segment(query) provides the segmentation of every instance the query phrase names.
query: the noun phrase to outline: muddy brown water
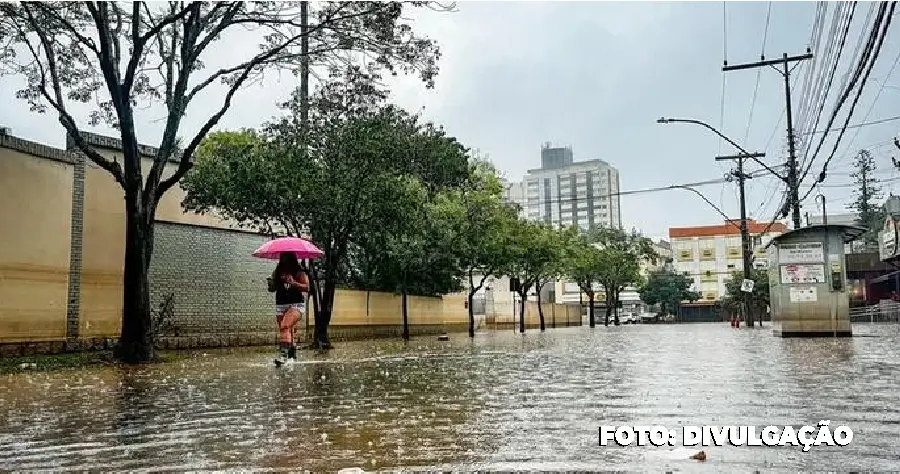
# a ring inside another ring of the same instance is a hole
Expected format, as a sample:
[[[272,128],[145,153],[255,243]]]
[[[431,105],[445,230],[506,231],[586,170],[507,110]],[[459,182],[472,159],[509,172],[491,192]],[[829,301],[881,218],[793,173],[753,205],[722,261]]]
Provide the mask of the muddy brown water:
[[[34,372],[0,376],[0,470],[289,470],[336,471],[341,469],[556,470],[700,470],[705,471],[892,470],[900,468],[900,325],[855,325],[854,332],[875,338],[784,340],[773,337],[770,329],[735,330],[724,324],[558,328],[521,336],[511,331],[479,333],[473,342],[459,334],[444,342],[431,338],[342,343],[324,356],[305,351],[297,364],[276,369],[270,355],[250,352],[214,352],[186,361],[136,368],[101,367],[45,373]],[[696,448],[598,447],[598,428],[600,424],[705,425],[807,425],[824,419],[853,428],[854,442],[845,448],[814,447],[808,454],[794,447],[711,447],[705,464],[687,459]]]

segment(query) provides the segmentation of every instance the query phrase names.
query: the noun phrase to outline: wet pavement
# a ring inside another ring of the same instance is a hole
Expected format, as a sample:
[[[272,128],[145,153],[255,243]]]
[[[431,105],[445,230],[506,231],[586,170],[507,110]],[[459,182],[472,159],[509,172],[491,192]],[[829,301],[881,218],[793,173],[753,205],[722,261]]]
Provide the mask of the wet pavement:
[[[511,331],[480,333],[474,342],[461,334],[444,343],[432,338],[343,343],[326,355],[303,352],[299,363],[278,369],[271,364],[271,355],[248,352],[213,352],[192,360],[137,368],[102,367],[47,373],[24,373],[0,377],[0,470],[260,470],[419,469],[668,470],[707,471],[890,470],[900,468],[900,325],[854,325],[855,333],[876,336],[847,339],[774,339],[770,330],[735,330],[724,324],[575,327],[528,333],[523,337]],[[598,447],[598,428],[600,424],[697,425],[807,425],[823,419],[852,427],[855,439],[847,448],[814,447],[807,454],[794,447],[712,447],[704,464],[688,459],[694,448]]]

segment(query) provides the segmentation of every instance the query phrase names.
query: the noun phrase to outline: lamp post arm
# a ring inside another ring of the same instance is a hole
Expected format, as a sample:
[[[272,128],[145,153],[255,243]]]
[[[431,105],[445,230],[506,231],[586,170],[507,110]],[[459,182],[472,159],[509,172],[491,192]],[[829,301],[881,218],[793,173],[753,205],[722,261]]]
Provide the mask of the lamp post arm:
[[[787,182],[787,178],[781,175],[772,168],[752,154],[748,152],[742,147],[734,141],[707,123],[693,119],[663,118],[658,120],[659,123],[688,123],[702,126],[709,130],[724,140],[761,166],[775,176],[783,181]]]

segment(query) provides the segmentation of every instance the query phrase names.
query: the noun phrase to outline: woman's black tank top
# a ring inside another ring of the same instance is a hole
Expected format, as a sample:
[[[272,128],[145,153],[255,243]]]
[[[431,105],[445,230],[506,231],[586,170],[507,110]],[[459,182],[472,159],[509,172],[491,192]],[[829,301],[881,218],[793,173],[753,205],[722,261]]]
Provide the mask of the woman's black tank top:
[[[305,302],[305,297],[303,292],[299,289],[293,286],[288,286],[282,282],[276,282],[276,289],[275,296],[277,305],[290,304],[297,304]]]

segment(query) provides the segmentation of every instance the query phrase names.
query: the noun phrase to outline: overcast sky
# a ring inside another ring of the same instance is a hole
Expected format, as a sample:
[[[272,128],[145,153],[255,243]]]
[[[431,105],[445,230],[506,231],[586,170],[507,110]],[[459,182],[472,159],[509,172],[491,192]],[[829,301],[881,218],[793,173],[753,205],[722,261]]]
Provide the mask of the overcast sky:
[[[731,64],[759,60],[769,4],[765,2],[727,3],[723,29],[723,3],[464,2],[452,13],[427,12],[414,15],[418,31],[439,41],[444,53],[436,88],[427,92],[414,78],[394,80],[395,100],[412,111],[423,107],[426,118],[440,123],[467,145],[482,150],[512,180],[520,180],[526,169],[539,167],[541,142],[573,146],[576,161],[601,158],[619,169],[623,191],[721,178],[728,166],[714,162],[713,156],[735,152],[705,129],[690,125],[660,125],[654,121],[661,116],[695,118],[717,127],[750,150],[767,152],[766,161],[775,166],[785,160],[784,93],[781,75],[770,69],[762,69],[752,122],[747,123],[758,71],[721,72],[724,54]],[[719,223],[723,218],[701,199],[685,190],[622,196],[624,223],[657,237],[666,237],[669,227]],[[900,33],[893,26],[851,124],[900,115],[900,73],[887,77],[900,51]],[[772,2],[765,55],[802,54],[809,44],[816,10],[815,2]],[[890,170],[891,138],[897,134],[900,120],[848,130],[830,167],[829,185],[848,183],[852,156],[860,147],[871,147],[886,180],[900,176]],[[64,143],[62,129],[52,116],[31,114],[26,104],[12,98],[19,80],[2,77],[0,88],[6,99],[0,111],[0,122],[19,136],[59,146]],[[241,93],[218,128],[255,127],[277,112],[274,103],[285,98],[295,82],[287,75]],[[749,183],[748,210],[753,218],[770,221],[780,200],[780,181],[760,177]],[[718,184],[698,188],[730,216],[739,216],[735,184]],[[844,58],[853,57],[863,20],[872,4],[859,3]],[[840,212],[851,196],[851,188],[826,188],[830,213]],[[139,120],[141,142],[156,144],[161,124],[149,118]],[[189,114],[187,128],[197,128],[203,110]],[[795,115],[801,106],[802,86],[794,89]],[[828,38],[834,4],[830,4],[823,41]],[[723,124],[721,120],[723,74],[726,78]],[[803,211],[819,212],[811,197]],[[802,79],[807,63],[794,71]],[[837,74],[843,75],[850,64],[842,63]],[[830,140],[821,155],[831,153]],[[814,169],[819,170],[824,157],[819,157]],[[896,183],[885,183],[886,192]]]

